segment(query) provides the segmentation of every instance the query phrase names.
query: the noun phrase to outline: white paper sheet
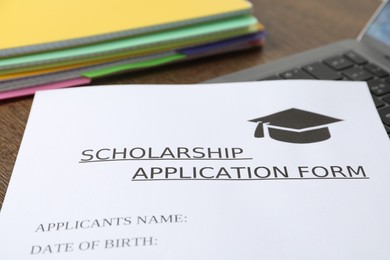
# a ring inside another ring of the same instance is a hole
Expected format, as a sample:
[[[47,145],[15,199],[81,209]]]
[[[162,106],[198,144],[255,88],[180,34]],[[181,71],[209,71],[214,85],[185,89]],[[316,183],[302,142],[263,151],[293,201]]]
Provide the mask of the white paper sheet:
[[[0,217],[0,259],[200,259],[256,259],[343,260],[390,259],[390,176],[389,172],[390,144],[365,83],[318,81],[273,81],[214,85],[154,86],[110,86],[78,88],[39,92],[36,96]],[[308,126],[317,117],[338,119],[322,126]],[[297,119],[291,114],[282,111],[299,111]],[[295,129],[286,129],[286,124],[296,124]],[[284,114],[271,120],[266,116]],[[261,122],[249,121],[263,117]]]

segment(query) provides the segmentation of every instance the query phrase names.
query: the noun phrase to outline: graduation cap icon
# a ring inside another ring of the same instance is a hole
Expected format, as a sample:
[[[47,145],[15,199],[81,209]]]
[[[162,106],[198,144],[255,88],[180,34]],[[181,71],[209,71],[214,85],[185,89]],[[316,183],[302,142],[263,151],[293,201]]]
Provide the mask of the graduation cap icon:
[[[265,137],[264,130],[267,127],[269,136],[274,139],[279,141],[293,143],[311,143],[323,141],[328,139],[331,137],[330,132],[327,126],[332,123],[338,122],[342,120],[319,114],[294,108],[286,110],[262,117],[250,120],[248,121],[258,123],[255,133],[255,138],[261,138]]]

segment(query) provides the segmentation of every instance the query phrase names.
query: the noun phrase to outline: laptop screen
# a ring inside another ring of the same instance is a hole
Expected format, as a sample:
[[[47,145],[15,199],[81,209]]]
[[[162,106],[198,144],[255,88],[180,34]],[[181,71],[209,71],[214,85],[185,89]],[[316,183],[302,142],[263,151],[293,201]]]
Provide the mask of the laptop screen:
[[[367,35],[388,46],[390,46],[390,2],[387,2],[374,21],[370,26],[367,31]]]

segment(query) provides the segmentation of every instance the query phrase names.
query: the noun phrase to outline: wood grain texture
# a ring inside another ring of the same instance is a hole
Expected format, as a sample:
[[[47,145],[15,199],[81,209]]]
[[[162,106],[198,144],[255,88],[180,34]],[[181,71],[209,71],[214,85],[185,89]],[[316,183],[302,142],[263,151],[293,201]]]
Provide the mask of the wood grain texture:
[[[268,35],[266,45],[262,50],[256,49],[210,57],[185,63],[172,65],[160,68],[113,77],[95,82],[94,85],[107,84],[186,84],[198,83],[219,76],[252,66],[268,62],[285,56],[346,38],[355,38],[381,2],[377,0],[277,0],[253,0],[255,15],[265,24]],[[2,204],[19,148],[28,117],[32,102],[32,97],[0,101],[0,209]]]

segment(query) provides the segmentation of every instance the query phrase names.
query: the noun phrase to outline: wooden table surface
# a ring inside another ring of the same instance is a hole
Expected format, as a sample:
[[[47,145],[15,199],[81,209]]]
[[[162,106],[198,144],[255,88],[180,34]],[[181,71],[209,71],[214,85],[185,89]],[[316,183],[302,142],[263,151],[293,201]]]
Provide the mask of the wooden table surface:
[[[211,57],[185,63],[172,65],[141,72],[118,76],[96,82],[95,84],[183,84],[198,83],[219,76],[252,66],[264,63],[302,51],[346,38],[355,38],[379,5],[380,0],[253,0],[255,14],[266,27],[268,33],[266,45],[262,50],[257,49]],[[33,98],[26,97],[5,101],[0,101],[0,209],[2,204],[19,148],[29,113]]]

